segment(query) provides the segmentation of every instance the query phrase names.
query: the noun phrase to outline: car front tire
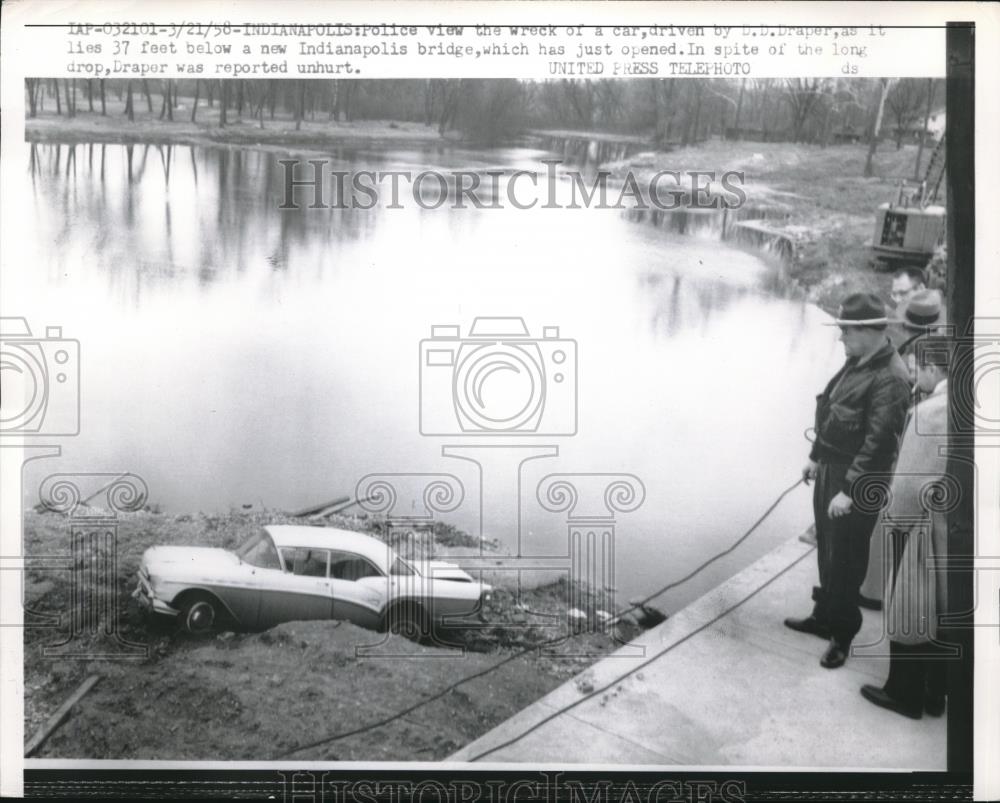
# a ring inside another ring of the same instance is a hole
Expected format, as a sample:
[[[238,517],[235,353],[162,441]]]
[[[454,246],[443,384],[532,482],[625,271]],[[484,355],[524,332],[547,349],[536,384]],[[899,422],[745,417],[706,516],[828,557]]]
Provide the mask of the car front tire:
[[[217,601],[207,595],[200,594],[188,597],[181,606],[180,611],[179,622],[184,631],[193,636],[203,636],[212,633],[216,628],[221,618],[221,610]]]

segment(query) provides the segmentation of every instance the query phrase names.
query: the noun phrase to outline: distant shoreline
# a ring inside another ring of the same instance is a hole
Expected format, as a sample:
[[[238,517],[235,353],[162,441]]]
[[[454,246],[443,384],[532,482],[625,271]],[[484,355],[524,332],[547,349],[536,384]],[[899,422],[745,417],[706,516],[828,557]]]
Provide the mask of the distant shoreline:
[[[304,121],[299,131],[287,119],[269,121],[263,129],[255,121],[237,120],[224,127],[186,121],[163,122],[150,115],[137,116],[133,124],[123,120],[120,115],[103,116],[97,113],[80,112],[72,119],[48,113],[25,121],[25,138],[26,142],[72,144],[172,144],[211,147],[252,147],[290,151],[325,152],[335,148],[454,144],[459,141],[452,131],[444,138],[432,127],[410,122],[370,121],[347,123]]]

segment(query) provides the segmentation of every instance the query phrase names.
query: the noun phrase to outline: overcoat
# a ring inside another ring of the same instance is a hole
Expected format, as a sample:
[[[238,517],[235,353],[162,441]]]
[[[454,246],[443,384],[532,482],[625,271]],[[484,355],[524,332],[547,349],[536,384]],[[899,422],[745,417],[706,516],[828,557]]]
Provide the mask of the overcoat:
[[[938,615],[946,610],[947,577],[941,570],[940,562],[947,552],[947,508],[957,490],[946,479],[946,455],[948,403],[947,382],[943,380],[925,400],[916,405],[905,429],[891,483],[890,497],[879,524],[887,533],[894,529],[907,535],[894,537],[903,548],[895,575],[887,588],[885,614],[887,632],[891,640],[904,644],[921,643],[936,639]]]

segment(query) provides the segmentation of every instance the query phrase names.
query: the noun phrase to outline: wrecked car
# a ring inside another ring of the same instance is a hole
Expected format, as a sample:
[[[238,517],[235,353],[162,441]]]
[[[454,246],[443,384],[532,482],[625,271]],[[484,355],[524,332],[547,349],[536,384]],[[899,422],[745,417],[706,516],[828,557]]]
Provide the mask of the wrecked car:
[[[259,530],[234,551],[218,548],[182,546],[154,546],[143,552],[134,597],[144,611],[176,618],[180,626],[190,634],[201,635],[223,628],[264,629],[285,621],[313,619],[345,619],[364,627],[394,632],[416,640],[429,636],[438,625],[458,625],[460,620],[480,613],[492,590],[490,586],[474,579],[455,564],[430,560],[405,560],[383,541],[362,533],[331,528],[273,524]]]

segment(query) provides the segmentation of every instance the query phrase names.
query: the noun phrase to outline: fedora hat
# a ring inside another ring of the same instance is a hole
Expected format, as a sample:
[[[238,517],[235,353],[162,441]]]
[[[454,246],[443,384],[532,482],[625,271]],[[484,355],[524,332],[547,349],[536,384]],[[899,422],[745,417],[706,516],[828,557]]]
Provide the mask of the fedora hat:
[[[903,307],[896,312],[901,313],[899,317],[893,318],[892,322],[901,324],[903,328],[914,331],[925,331],[943,323],[943,303],[941,294],[938,290],[930,289],[924,289],[913,294]]]
[[[839,309],[836,319],[830,322],[825,322],[824,325],[839,326],[883,326],[888,324],[885,306],[882,300],[873,294],[867,293],[855,293],[844,299]]]

